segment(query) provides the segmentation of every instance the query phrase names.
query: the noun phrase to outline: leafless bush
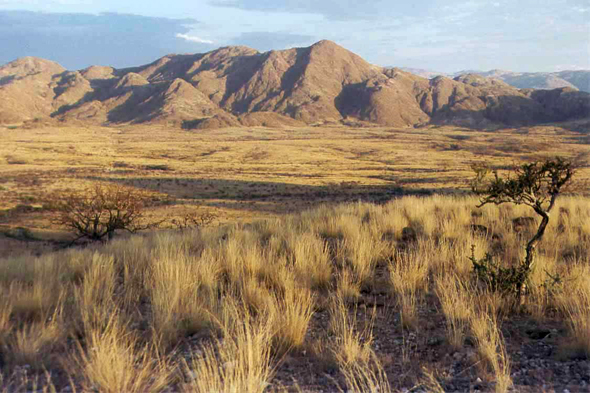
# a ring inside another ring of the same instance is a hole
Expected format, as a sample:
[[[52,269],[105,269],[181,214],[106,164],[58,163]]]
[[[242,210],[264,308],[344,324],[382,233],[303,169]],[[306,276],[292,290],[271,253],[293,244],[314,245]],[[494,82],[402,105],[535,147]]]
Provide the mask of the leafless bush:
[[[160,222],[146,222],[144,213],[147,206],[147,196],[139,191],[121,186],[107,186],[97,185],[80,193],[71,193],[64,196],[55,204],[58,215],[56,222],[60,225],[72,231],[76,236],[72,243],[84,238],[93,241],[104,241],[112,238],[117,230],[121,230],[133,233],[158,226]]]
[[[199,211],[187,213],[181,216],[173,217],[170,220],[170,222],[176,229],[181,230],[193,229],[205,227],[210,225],[214,222],[217,217],[214,213]]]

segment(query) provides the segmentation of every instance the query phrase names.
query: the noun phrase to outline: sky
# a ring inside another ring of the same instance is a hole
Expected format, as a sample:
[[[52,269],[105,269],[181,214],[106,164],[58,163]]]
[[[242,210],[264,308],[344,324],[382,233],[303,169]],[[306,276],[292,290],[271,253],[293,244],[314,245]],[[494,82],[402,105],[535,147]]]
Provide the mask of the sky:
[[[358,54],[371,63],[383,66],[411,67],[449,73],[465,70],[481,70],[500,69],[521,72],[550,72],[563,70],[590,69],[590,0],[412,0],[167,0],[161,1],[127,0],[0,0],[0,65],[24,56],[36,56],[56,61],[69,69],[80,69],[95,64],[120,68],[146,64],[170,53],[201,53],[230,45],[245,45],[262,51],[308,46],[322,39],[329,39]]]

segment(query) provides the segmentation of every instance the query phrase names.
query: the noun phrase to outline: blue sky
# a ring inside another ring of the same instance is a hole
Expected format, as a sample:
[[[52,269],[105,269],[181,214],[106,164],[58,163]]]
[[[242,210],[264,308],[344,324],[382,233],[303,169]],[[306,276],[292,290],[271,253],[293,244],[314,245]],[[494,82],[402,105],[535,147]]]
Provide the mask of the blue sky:
[[[57,61],[69,69],[77,69],[96,64],[124,67],[148,63],[168,53],[198,53],[229,45],[246,45],[262,51],[298,46],[307,46],[321,39],[330,39],[360,55],[375,65],[404,66],[450,72],[468,69],[487,70],[496,68],[517,71],[554,71],[566,69],[590,69],[590,0],[473,0],[467,1],[445,0],[420,0],[396,2],[391,0],[172,0],[159,1],[118,0],[0,0],[0,64],[28,55],[42,57]]]

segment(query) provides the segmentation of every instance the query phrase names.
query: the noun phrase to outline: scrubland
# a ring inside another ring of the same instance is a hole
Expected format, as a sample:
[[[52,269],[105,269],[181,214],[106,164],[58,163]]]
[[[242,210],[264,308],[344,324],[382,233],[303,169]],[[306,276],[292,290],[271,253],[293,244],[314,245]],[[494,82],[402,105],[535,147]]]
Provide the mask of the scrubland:
[[[589,391],[590,377],[590,200],[583,197],[561,197],[544,238],[539,244],[536,264],[525,298],[520,302],[493,292],[475,280],[469,258],[473,245],[478,258],[487,252],[509,265],[523,257],[523,244],[535,230],[535,224],[520,225],[519,217],[533,216],[526,207],[509,205],[476,207],[477,198],[452,196],[406,196],[380,205],[362,202],[323,206],[280,217],[186,231],[165,231],[115,240],[103,246],[91,246],[35,256],[23,255],[0,259],[0,363],[3,370],[0,385],[7,392],[24,390],[126,392],[271,392],[294,391],[314,392],[481,391]]]
[[[419,129],[312,127],[301,129],[235,129],[186,132],[161,126],[0,128],[0,391],[201,392],[377,392],[554,391],[587,392],[590,385],[590,229],[588,135],[581,128],[551,125],[489,132],[441,126]],[[476,208],[478,200],[467,195],[472,164],[484,162],[501,172],[518,163],[558,155],[577,160],[575,195],[560,197],[544,239],[539,243],[536,267],[521,303],[491,291],[474,277],[469,256],[482,257],[488,252],[508,267],[523,258],[524,245],[535,231],[535,223],[518,219],[535,215],[525,207],[507,205]],[[146,191],[152,198],[146,215],[156,221],[190,212],[210,212],[217,218],[211,227],[181,231],[163,227],[158,231],[116,239],[105,244],[54,251],[71,236],[53,223],[51,205],[63,193],[113,183]]]
[[[186,131],[159,125],[134,125],[113,127],[79,126],[50,127],[27,129],[22,127],[0,128],[0,252],[16,254],[24,249],[20,242],[2,238],[2,232],[19,238],[18,227],[26,228],[29,241],[62,239],[66,234],[51,222],[50,206],[63,192],[80,191],[98,184],[118,184],[151,193],[151,205],[148,211],[155,221],[196,211],[205,211],[216,215],[215,224],[261,219],[308,209],[323,203],[339,203],[359,200],[380,203],[404,195],[466,192],[474,163],[484,162],[501,171],[513,164],[559,155],[572,159],[577,157],[585,163],[576,175],[576,180],[590,190],[589,141],[584,125],[567,124],[484,131],[448,126],[421,128],[353,128],[330,126],[285,129],[249,128]],[[40,249],[43,241],[29,243],[29,249]]]

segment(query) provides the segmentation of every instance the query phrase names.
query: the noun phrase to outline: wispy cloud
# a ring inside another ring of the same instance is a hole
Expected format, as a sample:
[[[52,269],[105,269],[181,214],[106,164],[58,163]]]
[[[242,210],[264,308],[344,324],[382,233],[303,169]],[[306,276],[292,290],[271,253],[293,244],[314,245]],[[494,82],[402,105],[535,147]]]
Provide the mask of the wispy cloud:
[[[412,3],[400,2],[393,6],[390,0],[372,0],[368,1],[348,0],[209,0],[212,5],[216,6],[236,8],[244,10],[274,12],[284,12],[314,14],[318,14],[323,16],[329,20],[342,20],[346,21],[355,20],[369,20],[373,21],[377,18],[394,16],[399,17],[408,14],[427,14],[437,0],[420,0],[419,7]]]
[[[214,41],[196,36],[187,34],[179,33],[175,35],[177,36],[175,37],[180,38],[190,42],[200,43],[201,44],[214,44]]]

